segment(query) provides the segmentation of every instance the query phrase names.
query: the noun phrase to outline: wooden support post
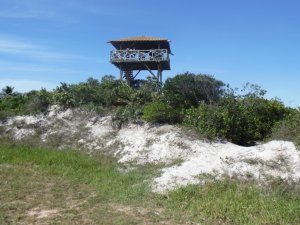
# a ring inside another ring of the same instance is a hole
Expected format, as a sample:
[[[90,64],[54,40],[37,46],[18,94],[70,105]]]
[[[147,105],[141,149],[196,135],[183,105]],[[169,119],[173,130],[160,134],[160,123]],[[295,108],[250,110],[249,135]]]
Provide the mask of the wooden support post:
[[[147,64],[144,63],[144,65],[146,68],[151,74],[152,75],[155,77],[157,77],[155,75],[147,65]]]
[[[160,83],[162,83],[162,66],[160,62],[158,64],[157,78]]]
[[[121,68],[120,69],[120,75],[119,79],[122,80],[123,80],[123,72]]]
[[[159,82],[162,83],[162,71],[159,71]]]

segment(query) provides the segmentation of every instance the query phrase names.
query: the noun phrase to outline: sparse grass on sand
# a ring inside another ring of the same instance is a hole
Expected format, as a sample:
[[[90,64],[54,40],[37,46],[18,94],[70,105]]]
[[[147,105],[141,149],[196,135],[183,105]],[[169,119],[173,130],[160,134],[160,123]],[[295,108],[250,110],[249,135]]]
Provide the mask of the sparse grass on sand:
[[[1,146],[0,151],[0,224],[196,224],[300,224],[300,193],[297,185],[287,186],[279,182],[267,190],[258,187],[254,184],[228,180],[216,182],[208,182],[204,186],[193,185],[170,192],[166,195],[160,195],[151,193],[149,186],[152,177],[158,174],[158,168],[150,165],[130,170],[124,170],[111,156],[103,155],[91,157],[75,151],[58,151],[18,146],[13,147]]]

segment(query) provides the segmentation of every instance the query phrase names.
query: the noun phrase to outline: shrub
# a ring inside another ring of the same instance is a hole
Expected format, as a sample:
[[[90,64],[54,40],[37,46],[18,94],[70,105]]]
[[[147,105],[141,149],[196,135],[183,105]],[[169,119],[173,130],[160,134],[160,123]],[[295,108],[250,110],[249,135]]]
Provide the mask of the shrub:
[[[225,139],[229,130],[230,130],[230,126],[232,122],[228,110],[217,105],[213,104],[208,105],[203,103],[198,108],[192,108],[185,110],[183,122],[184,125],[187,125],[195,128],[202,137],[209,139]]]
[[[293,141],[296,145],[300,146],[300,109],[296,110],[291,110],[290,114],[283,120],[278,122],[274,127],[272,131],[271,139],[276,139],[289,141]]]
[[[217,104],[202,104],[197,108],[192,108],[185,111],[185,115],[183,123],[190,126],[195,127],[198,132],[203,136],[210,139],[225,139],[234,143],[247,146],[252,145],[256,142],[264,139],[271,134],[272,128],[276,122],[284,118],[287,113],[287,110],[282,103],[277,100],[268,100],[250,95],[238,100],[236,97],[228,97],[224,98]]]
[[[45,89],[41,89],[40,91],[32,91],[24,95],[27,99],[27,104],[26,104],[24,113],[27,114],[33,114],[42,112],[46,112],[49,106],[50,105],[51,105],[52,98],[52,94]]]
[[[144,107],[142,119],[143,119],[149,122],[156,123],[154,122],[161,123],[175,123],[180,121],[180,110],[176,109],[174,109],[169,105],[161,100],[157,100],[149,104]]]
[[[71,107],[78,107],[88,105],[103,106],[107,105],[111,105],[112,101],[111,99],[112,95],[109,93],[113,92],[113,87],[109,84],[113,82],[107,78],[103,79],[103,83],[99,83],[98,80],[92,78],[88,78],[86,82],[82,82],[78,84],[73,84],[69,85],[65,83],[61,83],[61,85],[54,90],[53,95],[53,102],[62,106],[66,108]]]
[[[53,92],[53,100],[54,104],[57,104],[66,108],[71,107],[73,107],[75,104],[75,100],[73,97],[71,89],[71,85],[69,85],[65,83],[61,83],[61,86],[58,86]]]
[[[209,103],[216,102],[222,94],[222,88],[224,85],[224,83],[220,81],[213,78],[212,76],[204,74],[195,74],[186,72],[188,73],[178,75],[173,78],[169,78],[165,81],[163,92],[167,101],[172,107],[177,108],[185,108],[196,107],[202,102]]]
[[[9,116],[28,114],[33,114],[37,113],[44,112],[48,109],[48,107],[51,103],[51,93],[46,91],[47,90],[43,89],[39,91],[32,91],[28,93],[22,94],[14,94],[6,95],[0,99],[0,119],[4,119]]]
[[[120,107],[112,118],[112,124],[114,127],[119,129],[124,124],[131,121],[135,121],[139,120],[140,116],[141,116],[143,111],[143,107],[141,105],[135,104],[130,103],[125,106]]]
[[[72,98],[74,99],[74,106],[78,107],[79,106],[90,104],[92,103],[96,105],[103,105],[104,103],[102,92],[101,88],[98,82],[90,79],[86,82],[84,82],[74,85],[70,86]]]
[[[13,116],[18,114],[22,114],[23,111],[24,113],[24,109],[27,102],[25,97],[21,95],[16,96],[8,95],[0,99],[0,119],[4,119],[9,116]]]

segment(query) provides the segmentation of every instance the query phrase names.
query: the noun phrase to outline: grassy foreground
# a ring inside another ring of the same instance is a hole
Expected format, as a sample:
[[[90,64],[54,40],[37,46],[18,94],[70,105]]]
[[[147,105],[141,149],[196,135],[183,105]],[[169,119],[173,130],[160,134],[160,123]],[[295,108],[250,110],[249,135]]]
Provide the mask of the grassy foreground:
[[[196,223],[203,224],[300,224],[300,195],[296,185],[292,187],[283,185],[278,182],[269,190],[262,189],[253,184],[227,180],[222,182],[208,183],[202,186],[193,185],[171,192],[167,195],[151,194],[149,186],[152,176],[159,174],[156,166],[147,166],[127,171],[121,168],[113,158],[103,155],[92,157],[73,151],[52,151],[44,149],[34,149],[26,147],[4,147],[0,148],[0,224],[192,224]]]

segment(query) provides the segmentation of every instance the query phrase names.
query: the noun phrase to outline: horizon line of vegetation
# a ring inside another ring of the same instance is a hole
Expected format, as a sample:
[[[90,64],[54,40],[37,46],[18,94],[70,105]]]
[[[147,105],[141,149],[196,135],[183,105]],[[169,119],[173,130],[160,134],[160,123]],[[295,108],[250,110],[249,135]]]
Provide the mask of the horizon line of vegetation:
[[[70,84],[62,83],[51,92],[44,89],[31,91],[23,94],[15,92],[13,87],[5,86],[0,94],[0,120],[17,115],[32,115],[40,113],[46,113],[51,105],[57,104],[64,108],[83,107],[100,115],[113,113],[113,125],[119,128],[125,123],[130,121],[143,120],[152,123],[166,123],[180,125],[191,128],[197,132],[201,138],[213,140],[224,140],[245,146],[249,146],[267,139],[278,139],[291,141],[300,146],[300,113],[299,109],[287,107],[277,98],[269,99],[265,98],[266,92],[260,86],[248,83],[241,89],[234,89],[222,81],[216,79],[211,75],[186,72],[167,79],[163,85],[154,77],[149,77],[145,80],[136,80],[131,87],[124,81],[117,80],[113,75],[105,75],[100,81],[89,77],[86,82],[81,82],[77,84]]]

